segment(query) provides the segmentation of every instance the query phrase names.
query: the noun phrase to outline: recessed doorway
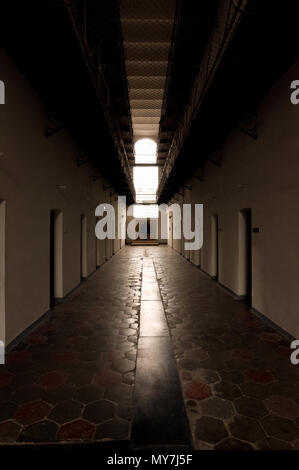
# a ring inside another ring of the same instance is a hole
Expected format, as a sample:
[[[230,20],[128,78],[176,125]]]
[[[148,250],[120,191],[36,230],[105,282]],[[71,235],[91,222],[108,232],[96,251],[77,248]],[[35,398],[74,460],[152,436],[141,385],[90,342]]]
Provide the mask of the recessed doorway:
[[[85,215],[81,215],[81,240],[80,253],[81,253],[80,257],[81,263],[80,261],[81,267],[81,280],[84,280],[87,276],[87,218]]]
[[[218,279],[219,271],[218,273],[219,265],[219,250],[218,229],[218,215],[214,213],[211,217],[211,275],[213,279],[218,280]]]
[[[0,339],[5,345],[5,218],[6,204],[4,200],[0,200]]]
[[[63,213],[59,210],[54,209],[50,211],[50,308],[54,305],[56,299],[63,297]]]
[[[252,218],[251,209],[246,208],[239,211],[238,218],[238,292],[239,296],[243,298],[251,305],[252,295],[252,238],[251,234],[252,230]]]

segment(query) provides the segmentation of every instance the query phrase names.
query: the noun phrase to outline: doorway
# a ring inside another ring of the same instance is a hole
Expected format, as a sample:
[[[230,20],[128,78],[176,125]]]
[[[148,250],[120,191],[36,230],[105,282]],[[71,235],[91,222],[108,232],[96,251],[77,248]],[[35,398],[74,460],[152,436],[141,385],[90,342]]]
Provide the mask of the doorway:
[[[50,211],[50,308],[55,304],[55,300],[63,297],[63,215],[62,211],[54,209]]]
[[[211,275],[213,279],[218,280],[219,256],[219,250],[218,229],[218,215],[214,213],[211,217]]]
[[[173,249],[173,216],[172,213],[169,217],[169,244]]]
[[[104,241],[105,243],[105,259],[106,261],[109,260],[110,256],[110,245],[111,241],[106,237]]]
[[[252,295],[252,238],[251,234],[252,230],[252,216],[251,209],[246,208],[239,211],[238,218],[238,292],[239,296],[247,301],[249,305],[251,305]]]
[[[0,339],[5,345],[5,220],[6,204],[4,200],[0,200]]]
[[[95,244],[96,262],[96,268],[100,267],[101,263],[101,252],[100,241],[96,236],[95,239]]]
[[[96,244],[96,267],[99,268],[105,261],[105,240],[101,240],[96,237],[95,236]],[[101,219],[97,218],[96,221],[96,223]]]
[[[84,280],[87,276],[87,219],[85,215],[81,215],[81,232],[80,255],[81,275],[81,280]]]

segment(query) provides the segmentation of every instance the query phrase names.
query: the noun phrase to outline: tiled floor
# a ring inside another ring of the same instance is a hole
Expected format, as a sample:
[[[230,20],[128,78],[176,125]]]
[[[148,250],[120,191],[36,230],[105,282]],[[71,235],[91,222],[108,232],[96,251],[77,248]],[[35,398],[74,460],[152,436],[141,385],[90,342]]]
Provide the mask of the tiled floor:
[[[39,327],[8,355],[6,366],[0,366],[0,443],[93,441],[130,439],[133,413],[132,405],[139,326],[141,292],[142,258],[152,258],[160,287],[158,292],[155,278],[150,272],[146,273],[142,294],[145,302],[159,303],[161,294],[175,355],[195,449],[299,449],[299,366],[292,366],[289,359],[290,353],[288,342],[250,312],[243,303],[235,300],[199,270],[169,248],[161,247],[126,247],[103,266],[64,303],[57,306],[50,320]],[[153,327],[151,335],[160,329],[165,337],[167,328],[161,308],[156,309],[153,325],[148,324],[148,312],[145,304],[142,337],[146,337],[148,328]]]
[[[22,342],[15,351],[6,356],[6,366],[0,366],[0,442],[47,442],[81,440],[128,439],[130,435],[132,396],[135,372],[140,302],[142,251],[137,249],[134,253],[128,252],[114,257],[104,265],[89,279],[64,303],[56,306],[51,320],[41,326]]]
[[[250,312],[243,302],[236,300],[194,266],[178,255],[168,256],[158,256],[151,250],[155,258],[155,264],[165,310],[170,329],[194,443],[195,449],[299,449],[299,366],[291,365],[289,343],[285,340],[270,327]]]
[[[177,368],[168,326],[162,301],[153,260],[145,251],[143,260],[141,298],[140,328],[136,369],[135,388],[133,407],[132,433],[131,437],[132,447],[136,449],[161,446],[171,448],[184,447],[184,449],[191,447],[191,437]]]

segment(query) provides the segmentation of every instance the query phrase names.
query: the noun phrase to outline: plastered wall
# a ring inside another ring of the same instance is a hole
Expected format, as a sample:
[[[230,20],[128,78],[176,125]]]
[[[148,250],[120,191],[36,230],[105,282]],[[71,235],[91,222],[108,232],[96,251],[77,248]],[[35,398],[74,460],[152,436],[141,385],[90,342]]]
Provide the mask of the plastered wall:
[[[252,307],[294,336],[299,338],[299,217],[299,106],[295,106],[290,103],[290,82],[299,77],[299,61],[271,88],[257,109],[258,127],[258,136],[256,140],[236,130],[231,133],[224,143],[219,155],[222,165],[219,167],[209,162],[205,164],[203,182],[194,177],[191,183],[192,202],[204,203],[204,243],[198,261],[204,271],[212,275],[211,236],[211,217],[218,214],[218,229],[219,259],[218,278],[219,282],[237,294],[240,294],[239,251],[239,211],[245,208],[250,208],[252,212],[252,227],[259,230],[252,233]],[[179,242],[174,240],[173,247],[180,252]],[[195,255],[190,254],[192,262]]]
[[[44,137],[47,114],[35,92],[10,59],[0,50],[0,74],[6,89],[5,104],[0,106],[0,200],[5,202],[5,273],[4,277],[5,311],[0,310],[0,340],[5,336],[6,345],[49,309],[50,283],[50,210],[55,209],[63,212],[63,296],[67,294],[79,284],[81,279],[80,252],[81,215],[85,215],[87,224],[86,231],[87,238],[86,269],[87,276],[95,270],[105,259],[103,242],[98,243],[98,255],[94,229],[96,220],[94,211],[99,202],[107,202],[102,180],[94,181],[92,164],[86,164],[79,167],[76,162],[77,150],[73,140],[65,129],[47,138]],[[111,256],[112,252],[111,242],[108,242],[107,258]]]

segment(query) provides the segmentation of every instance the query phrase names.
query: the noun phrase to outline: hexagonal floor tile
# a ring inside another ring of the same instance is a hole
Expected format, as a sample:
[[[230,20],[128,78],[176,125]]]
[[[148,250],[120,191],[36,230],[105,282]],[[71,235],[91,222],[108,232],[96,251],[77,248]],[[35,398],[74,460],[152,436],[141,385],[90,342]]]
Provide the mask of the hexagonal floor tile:
[[[250,444],[246,442],[241,441],[237,439],[231,438],[227,438],[220,443],[215,446],[215,450],[219,450],[224,451],[222,450],[234,451],[232,450],[243,451],[254,450],[254,447]]]
[[[204,416],[197,420],[196,424],[195,433],[196,438],[200,440],[211,444],[215,444],[225,438],[228,434],[224,424],[221,420],[210,417]]]
[[[114,402],[121,403],[119,402],[127,401],[131,398],[133,389],[132,390],[132,386],[125,384],[121,383],[123,384],[117,384],[110,387],[107,387],[105,394],[105,398]]]
[[[266,438],[261,441],[257,443],[257,448],[260,450],[292,450],[292,446],[287,442],[273,438],[269,437]]]
[[[112,363],[112,369],[117,372],[124,373],[129,372],[135,369],[135,363],[126,359],[122,359]]]
[[[50,409],[50,405],[41,400],[37,400],[32,402],[21,405],[18,409],[15,415],[15,420],[21,424],[26,425],[32,424],[38,421],[45,419],[48,415]]]
[[[107,439],[111,439],[120,440],[128,439],[129,435],[129,431],[130,427],[128,421],[119,418],[115,418],[102,424],[98,425],[95,440]]]
[[[88,404],[89,403],[96,401],[104,397],[105,388],[101,386],[99,386],[95,384],[91,384],[78,388],[74,395],[74,399],[82,403]]]
[[[242,416],[236,416],[233,422],[229,424],[229,426],[232,436],[239,439],[255,443],[262,439],[265,435],[263,430],[258,421],[254,420],[254,419]]]
[[[65,377],[60,371],[52,371],[44,374],[40,376],[36,383],[40,386],[46,388],[54,388],[65,383],[66,378]]]
[[[20,442],[54,442],[58,439],[56,437],[58,428],[57,424],[51,421],[45,420],[31,425],[25,428],[26,429],[22,432],[17,440]]]
[[[185,394],[188,398],[198,400],[203,400],[208,397],[211,396],[211,391],[210,387],[206,384],[199,382],[190,382],[185,389]]]
[[[241,397],[233,401],[236,409],[239,413],[240,414],[249,417],[258,419],[263,417],[267,415],[268,411],[261,400],[249,397]]]
[[[67,441],[72,440],[70,441],[81,440],[90,440],[93,438],[95,431],[95,426],[87,421],[80,419],[71,422],[63,425],[60,429],[58,433],[58,439],[61,441]]]
[[[235,412],[233,408],[232,403],[228,401],[218,397],[211,397],[199,403],[199,408],[202,414],[205,415],[210,416],[221,419],[228,419],[233,416]]]
[[[13,417],[17,409],[17,405],[13,403],[9,402],[3,402],[1,403],[0,404],[0,422],[8,420]]]
[[[70,400],[57,404],[51,411],[48,418],[60,424],[66,423],[80,417],[81,412],[83,408],[83,405],[77,401],[73,400]]]
[[[110,402],[106,400],[102,400],[86,405],[83,416],[86,420],[96,424],[106,421],[114,417],[116,412],[116,408],[115,404]]]
[[[288,398],[277,396],[272,396],[265,399],[265,404],[269,411],[274,414],[290,419],[295,420],[293,419],[299,418],[299,405],[293,400]]]
[[[8,421],[0,423],[0,442],[2,443],[15,442],[17,439],[20,433],[21,429],[22,429],[20,425],[12,421]]]
[[[299,429],[294,422],[285,418],[278,416],[274,415],[270,415],[262,419],[262,424],[268,435],[275,438],[285,441],[290,442],[294,441],[299,438]]]

